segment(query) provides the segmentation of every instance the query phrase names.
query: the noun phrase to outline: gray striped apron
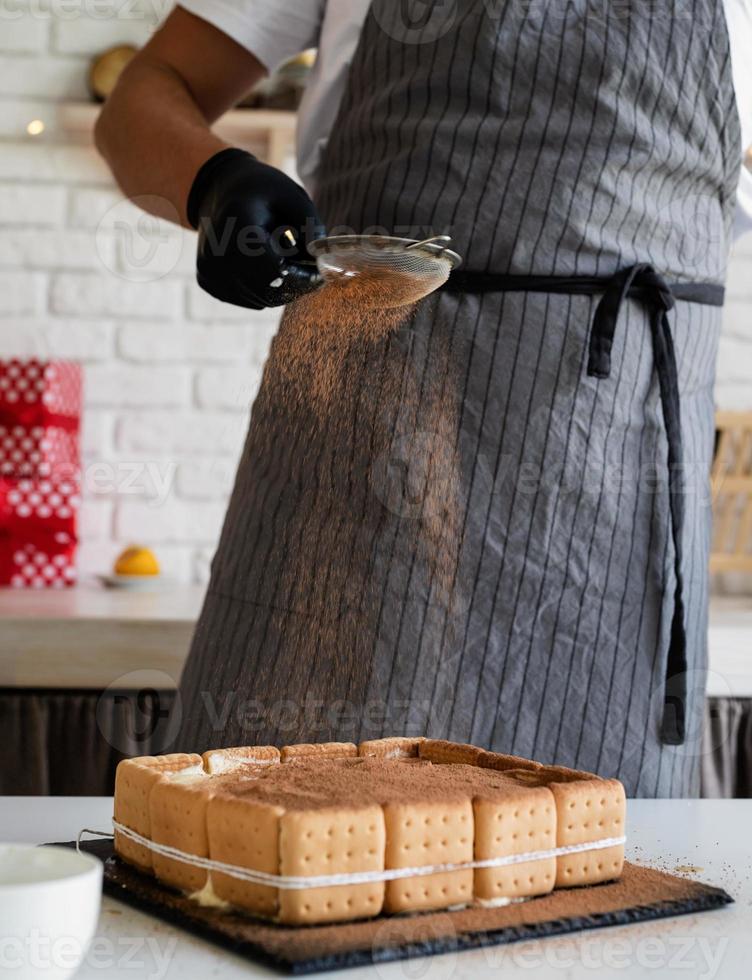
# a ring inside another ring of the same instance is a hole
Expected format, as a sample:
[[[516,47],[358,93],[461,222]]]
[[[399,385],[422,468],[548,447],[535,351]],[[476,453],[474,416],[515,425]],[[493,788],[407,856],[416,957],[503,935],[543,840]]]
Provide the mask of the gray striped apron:
[[[330,231],[382,231],[412,237],[448,232],[466,261],[451,285],[425,300],[385,337],[329,330],[301,345],[293,317],[286,315],[272,346],[182,685],[181,747],[425,733],[621,777],[630,795],[661,796],[696,794],[706,662],[707,568],[710,511],[706,485],[713,442],[713,382],[729,231],[741,150],[721,0],[565,0],[522,3],[463,0],[438,4],[373,0],[323,162],[317,203]],[[312,375],[323,363],[336,398],[314,405]]]

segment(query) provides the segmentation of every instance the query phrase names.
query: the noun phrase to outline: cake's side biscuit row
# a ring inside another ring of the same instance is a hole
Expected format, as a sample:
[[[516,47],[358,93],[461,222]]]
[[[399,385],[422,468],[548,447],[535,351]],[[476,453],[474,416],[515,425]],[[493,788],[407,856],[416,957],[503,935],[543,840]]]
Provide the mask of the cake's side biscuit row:
[[[217,750],[200,755],[184,753],[150,757],[137,757],[121,762],[116,771],[114,805],[114,820],[144,837],[174,846],[185,836],[181,826],[185,822],[199,825],[205,810],[205,799],[208,788],[198,791],[195,783],[220,773],[236,773],[246,765],[249,778],[256,768],[280,760],[279,750],[272,747],[248,747]],[[114,840],[116,852],[123,858],[146,872],[154,871],[154,852],[115,831]],[[176,787],[194,787],[185,795],[170,802]],[[157,837],[153,835],[152,817],[157,819]],[[183,875],[193,879],[187,870],[190,866],[183,864]],[[160,791],[151,799],[158,786]],[[223,784],[211,782],[218,788]]]
[[[117,769],[115,819],[148,838],[193,854],[271,874],[313,876],[484,860],[623,835],[626,800],[620,782],[439,740],[394,738],[362,743],[287,747],[280,753],[270,747],[217,750],[200,755],[180,755],[128,760]],[[116,833],[116,849],[122,857],[173,887],[292,924],[358,919],[380,913],[445,908],[477,901],[485,906],[546,893],[556,886],[588,884],[619,877],[623,862],[623,846],[486,869],[447,872],[386,882],[290,890],[258,885],[216,872],[209,877],[203,869],[156,854]],[[443,764],[466,764],[499,771],[508,783],[503,792],[477,793],[463,800],[294,811],[241,796],[243,783],[256,778],[265,766],[297,760],[355,758],[412,760]]]

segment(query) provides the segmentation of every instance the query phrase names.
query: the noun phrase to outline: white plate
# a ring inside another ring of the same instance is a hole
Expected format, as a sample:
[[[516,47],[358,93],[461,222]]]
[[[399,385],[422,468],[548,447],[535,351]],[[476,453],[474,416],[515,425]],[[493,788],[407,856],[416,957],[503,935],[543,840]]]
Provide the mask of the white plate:
[[[149,576],[108,574],[101,574],[96,577],[104,585],[109,588],[136,591],[158,591],[170,586],[172,582],[160,575]]]

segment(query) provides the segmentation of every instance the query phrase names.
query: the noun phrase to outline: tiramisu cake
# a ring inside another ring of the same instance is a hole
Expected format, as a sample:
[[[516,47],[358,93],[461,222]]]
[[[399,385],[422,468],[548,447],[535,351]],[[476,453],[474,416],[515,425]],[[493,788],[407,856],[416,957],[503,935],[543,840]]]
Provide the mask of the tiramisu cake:
[[[471,746],[427,739],[389,738],[355,745],[338,743],[215,750],[200,755],[180,754],[125,760],[117,769],[114,818],[116,851],[120,858],[202,903],[239,910],[290,925],[353,920],[379,915],[502,904],[548,893],[554,888],[590,885],[619,877],[624,858],[625,794],[619,781],[494,753]]]

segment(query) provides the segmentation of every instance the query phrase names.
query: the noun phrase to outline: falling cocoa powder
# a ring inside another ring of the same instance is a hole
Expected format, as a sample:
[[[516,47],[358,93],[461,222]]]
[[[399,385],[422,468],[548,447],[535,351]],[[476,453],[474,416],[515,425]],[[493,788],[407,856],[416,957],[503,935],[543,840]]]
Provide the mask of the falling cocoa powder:
[[[357,712],[362,709],[384,618],[399,619],[406,590],[429,583],[433,601],[450,610],[460,535],[456,397],[449,387],[451,352],[446,341],[433,343],[420,371],[416,370],[412,318],[427,313],[413,301],[417,289],[411,277],[392,273],[334,281],[288,306],[272,348],[254,413],[269,420],[253,428],[257,458],[283,457],[290,476],[279,492],[294,494],[297,505],[293,518],[269,531],[273,539],[275,575],[270,630],[279,634],[280,660],[265,657],[259,682],[260,690],[276,688],[297,705],[308,699],[330,705],[341,700]],[[284,741],[356,737],[360,718],[352,716],[349,728],[338,721],[314,725],[310,721],[275,733]]]
[[[415,306],[399,301],[410,297],[410,288],[404,277],[396,276],[340,279],[302,298],[287,308],[280,333],[279,366],[281,373],[280,379],[288,388],[286,397],[297,397],[322,419],[326,418],[335,401],[351,399],[356,393],[352,389],[355,380],[348,369],[348,352],[355,343],[376,344],[410,318]]]

